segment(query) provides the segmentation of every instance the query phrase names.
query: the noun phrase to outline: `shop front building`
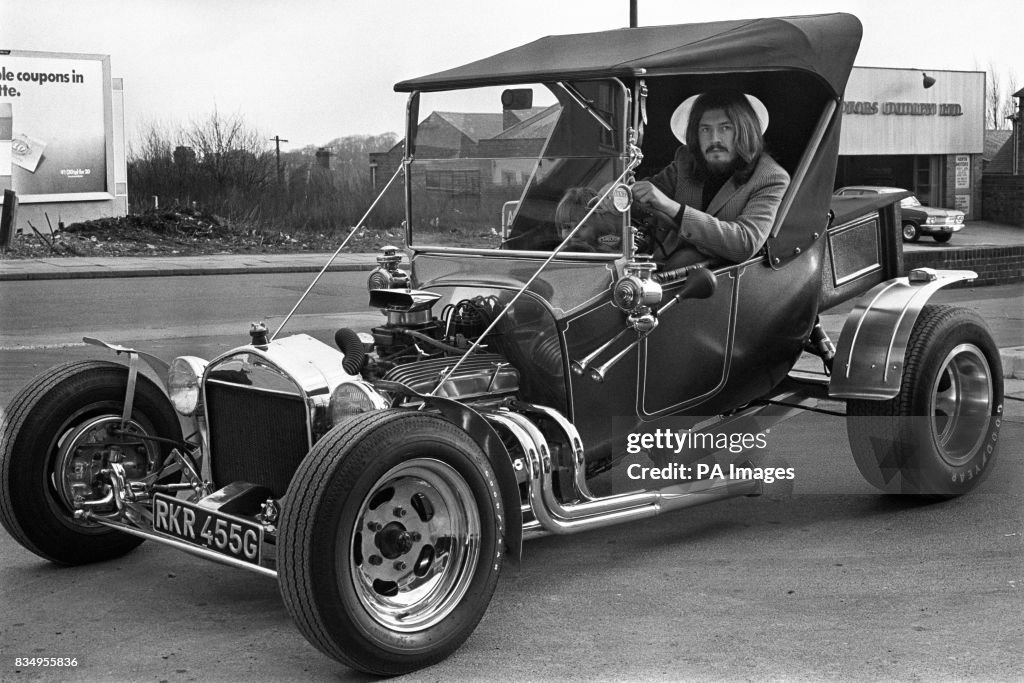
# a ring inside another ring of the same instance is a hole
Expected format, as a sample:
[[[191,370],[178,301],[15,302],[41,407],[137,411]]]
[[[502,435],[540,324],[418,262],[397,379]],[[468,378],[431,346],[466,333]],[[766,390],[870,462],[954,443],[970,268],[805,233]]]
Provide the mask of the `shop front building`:
[[[985,73],[976,71],[941,71],[858,67],[853,70],[845,93],[839,164],[837,170],[836,187],[852,185],[877,185],[903,188],[915,192],[922,203],[931,206],[960,209],[971,219],[981,219],[981,162],[984,145]]]

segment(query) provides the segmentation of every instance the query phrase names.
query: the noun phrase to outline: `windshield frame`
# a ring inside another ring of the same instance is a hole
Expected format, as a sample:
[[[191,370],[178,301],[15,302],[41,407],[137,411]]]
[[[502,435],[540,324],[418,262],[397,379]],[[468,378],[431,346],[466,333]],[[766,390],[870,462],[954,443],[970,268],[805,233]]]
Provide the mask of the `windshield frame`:
[[[414,254],[456,254],[526,258],[548,258],[554,250],[506,249],[478,247],[462,247],[413,243],[413,184],[409,182],[411,164],[415,163],[415,134],[419,125],[419,106],[421,91],[415,90],[409,93],[407,108],[406,139],[413,140],[414,145],[406,145],[406,153],[402,161],[406,181],[404,185],[405,221],[405,246]],[[617,144],[621,151],[619,155],[609,157],[618,161],[620,173],[629,166],[634,132],[633,124],[635,119],[633,89],[617,77],[603,76],[533,84],[546,87],[553,92],[560,90],[569,94],[571,100],[575,100],[571,83],[603,81],[614,84],[617,98],[621,101],[621,114],[611,124],[618,127]],[[620,215],[621,241],[618,251],[604,252],[563,251],[558,254],[558,258],[569,258],[576,260],[608,262],[624,259],[632,254],[632,238],[628,209]],[[489,83],[485,86],[476,87],[521,87],[522,83]],[[431,94],[469,90],[473,87],[432,90]],[[549,137],[536,159],[543,159],[551,141]],[[523,198],[534,180],[532,176],[525,185],[519,201]],[[595,112],[588,111],[589,116],[595,116]]]

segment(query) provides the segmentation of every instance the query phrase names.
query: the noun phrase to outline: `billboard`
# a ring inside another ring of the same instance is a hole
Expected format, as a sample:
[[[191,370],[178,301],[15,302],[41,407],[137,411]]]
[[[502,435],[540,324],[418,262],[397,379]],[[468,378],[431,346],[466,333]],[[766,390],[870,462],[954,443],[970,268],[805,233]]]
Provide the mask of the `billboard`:
[[[13,189],[23,201],[64,201],[110,199],[113,174],[111,130],[111,103],[109,57],[101,55],[81,55],[16,51],[0,51],[0,189]]]

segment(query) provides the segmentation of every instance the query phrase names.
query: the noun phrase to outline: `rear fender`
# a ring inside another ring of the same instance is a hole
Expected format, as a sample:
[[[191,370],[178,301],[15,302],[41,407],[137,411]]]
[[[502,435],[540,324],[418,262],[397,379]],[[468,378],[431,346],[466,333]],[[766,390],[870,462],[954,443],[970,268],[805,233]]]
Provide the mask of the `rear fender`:
[[[829,388],[829,397],[843,399],[887,400],[897,396],[902,382],[904,359],[912,330],[921,311],[933,294],[941,288],[957,282],[977,279],[977,273],[965,270],[947,271],[920,268],[911,271],[908,277],[897,278],[880,283],[864,295],[845,321],[837,346]]]

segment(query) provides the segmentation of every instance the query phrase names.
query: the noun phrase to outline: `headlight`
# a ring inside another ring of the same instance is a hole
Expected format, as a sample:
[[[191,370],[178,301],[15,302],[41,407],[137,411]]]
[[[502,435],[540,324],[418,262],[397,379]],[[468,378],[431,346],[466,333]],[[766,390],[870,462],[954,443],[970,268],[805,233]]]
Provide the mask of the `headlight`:
[[[388,407],[388,400],[367,383],[358,381],[341,383],[333,392],[330,401],[330,415],[332,424],[336,424],[345,416],[384,409]]]
[[[199,408],[200,398],[200,384],[207,361],[196,357],[184,356],[173,359],[169,369],[167,385],[169,397],[175,410],[184,415],[189,416],[195,414]]]
[[[934,217],[929,217],[925,220],[926,224],[935,224],[939,223],[942,219],[932,216]]]

